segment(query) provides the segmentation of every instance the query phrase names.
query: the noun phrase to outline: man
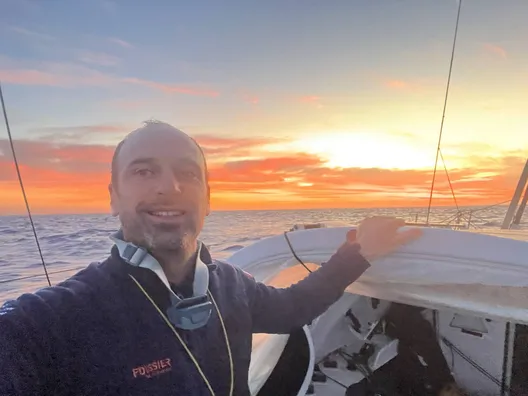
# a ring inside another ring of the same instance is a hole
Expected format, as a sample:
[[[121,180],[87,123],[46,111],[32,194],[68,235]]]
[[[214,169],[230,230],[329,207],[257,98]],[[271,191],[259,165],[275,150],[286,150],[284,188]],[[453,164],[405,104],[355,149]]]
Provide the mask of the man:
[[[121,220],[121,232],[115,236],[116,244],[105,262],[93,264],[59,285],[26,295],[5,304],[0,313],[0,395],[248,395],[247,377],[251,351],[252,332],[287,333],[308,323],[321,314],[343,294],[345,288],[368,268],[370,260],[388,253],[420,235],[415,231],[397,232],[404,222],[389,218],[369,218],[360,224],[355,241],[346,241],[324,266],[290,288],[276,289],[257,282],[243,271],[225,263],[212,261],[208,251],[197,239],[209,210],[209,189],[206,162],[202,151],[193,139],[170,125],[159,122],[147,122],[145,126],[131,133],[117,146],[112,163],[112,179],[109,189],[113,214]],[[202,296],[194,295],[201,286]]]

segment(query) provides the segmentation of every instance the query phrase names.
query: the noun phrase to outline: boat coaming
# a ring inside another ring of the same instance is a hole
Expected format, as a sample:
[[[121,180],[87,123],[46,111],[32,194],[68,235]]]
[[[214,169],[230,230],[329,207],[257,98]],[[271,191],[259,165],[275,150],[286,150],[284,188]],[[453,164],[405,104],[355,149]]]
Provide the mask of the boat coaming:
[[[491,235],[444,229],[424,228],[422,237],[386,257],[373,261],[371,267],[355,282],[347,288],[347,292],[375,298],[436,309],[447,309],[519,323],[528,324],[528,242]],[[282,234],[261,240],[234,253],[227,261],[250,273],[259,281],[266,282],[272,279],[283,270],[299,264]],[[318,265],[327,261],[345,239],[347,231],[355,227],[338,227],[301,230],[288,233],[288,237],[296,254],[303,262]]]

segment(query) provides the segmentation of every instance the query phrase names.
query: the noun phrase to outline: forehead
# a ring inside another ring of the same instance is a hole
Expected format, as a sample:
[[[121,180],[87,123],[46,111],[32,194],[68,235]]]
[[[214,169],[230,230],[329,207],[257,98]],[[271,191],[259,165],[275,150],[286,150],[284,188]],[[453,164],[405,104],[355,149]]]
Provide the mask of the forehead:
[[[119,165],[123,169],[136,160],[147,158],[156,161],[166,163],[175,163],[183,160],[196,162],[201,167],[203,167],[203,159],[200,150],[191,138],[182,132],[176,130],[166,129],[149,131],[143,130],[131,133],[124,142],[120,150],[117,161]]]

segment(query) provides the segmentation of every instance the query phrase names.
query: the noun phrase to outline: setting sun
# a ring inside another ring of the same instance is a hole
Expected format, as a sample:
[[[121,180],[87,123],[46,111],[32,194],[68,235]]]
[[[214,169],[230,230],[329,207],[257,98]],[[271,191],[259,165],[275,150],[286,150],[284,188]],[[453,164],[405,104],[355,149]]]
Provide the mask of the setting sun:
[[[377,132],[323,132],[317,135],[299,139],[290,144],[293,150],[319,156],[329,168],[376,168],[406,170],[413,169],[431,169],[434,165],[434,148],[418,144],[410,139]]]

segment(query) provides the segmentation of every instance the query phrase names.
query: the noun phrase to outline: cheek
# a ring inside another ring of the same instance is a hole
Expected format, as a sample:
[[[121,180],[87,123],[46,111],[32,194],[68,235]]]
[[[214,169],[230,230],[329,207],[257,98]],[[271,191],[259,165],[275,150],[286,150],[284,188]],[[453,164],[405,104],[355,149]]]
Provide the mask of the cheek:
[[[126,213],[135,212],[138,204],[142,199],[138,192],[131,188],[127,186],[124,188],[120,189],[116,196],[116,200],[118,208],[121,213]]]

